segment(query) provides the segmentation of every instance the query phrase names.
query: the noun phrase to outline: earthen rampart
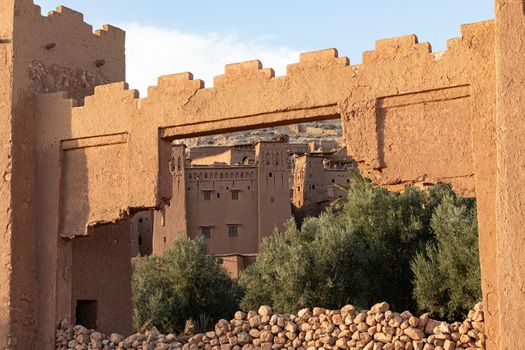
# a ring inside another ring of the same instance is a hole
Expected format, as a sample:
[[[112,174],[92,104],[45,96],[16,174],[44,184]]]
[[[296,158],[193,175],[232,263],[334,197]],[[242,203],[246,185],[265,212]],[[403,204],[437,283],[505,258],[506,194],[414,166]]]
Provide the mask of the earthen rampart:
[[[412,184],[451,182],[460,193],[477,197],[483,293],[486,310],[487,348],[511,348],[516,342],[498,338],[498,326],[515,333],[521,331],[508,317],[515,311],[523,320],[523,266],[519,264],[524,237],[516,233],[523,227],[522,154],[522,80],[523,47],[519,44],[525,30],[522,0],[496,0],[496,20],[461,26],[462,37],[449,40],[446,52],[432,53],[429,43],[419,43],[414,35],[378,41],[375,50],[364,54],[362,65],[352,65],[334,49],[302,54],[298,63],[287,66],[287,76],[277,77],[257,60],[227,66],[223,75],[216,78],[214,87],[206,88],[188,72],[162,77],[146,98],[140,99],[121,82],[93,90],[96,85],[125,81],[124,32],[109,27],[95,35],[79,14],[63,7],[45,18],[31,0],[3,0],[0,15],[0,56],[6,64],[0,67],[0,115],[3,152],[0,161],[4,181],[0,185],[0,226],[5,228],[0,258],[0,301],[7,307],[0,320],[0,346],[14,348],[33,349],[37,336],[49,349],[53,340],[53,321],[72,317],[71,287],[72,237],[96,232],[97,226],[127,218],[130,213],[149,208],[161,208],[170,201],[172,181],[169,166],[172,157],[171,141],[175,139],[341,117],[349,154],[359,163],[360,171],[377,183],[402,188]],[[503,290],[513,302],[498,297]],[[500,318],[499,306],[505,307]]]
[[[378,41],[375,51],[364,53],[363,64],[350,66],[347,58],[340,58],[335,49],[302,54],[299,63],[289,65],[286,76],[276,77],[258,61],[228,65],[223,76],[217,77],[214,87],[205,88],[202,81],[194,79],[190,72],[160,77],[157,86],[150,88],[148,97],[140,99],[122,83],[97,88],[94,95],[87,98],[84,106],[73,108],[58,118],[55,107],[47,110],[39,107],[61,105],[56,96],[41,96],[37,116],[45,120],[51,117],[71,122],[71,129],[52,129],[53,137],[70,143],[87,142],[94,147],[82,148],[83,167],[71,157],[71,167],[65,166],[62,176],[63,217],[60,232],[64,237],[85,234],[85,227],[126,218],[127,212],[145,208],[158,208],[169,201],[171,190],[170,176],[167,165],[171,157],[170,142],[174,139],[315,120],[342,117],[348,152],[359,164],[361,171],[379,185],[451,182],[457,190],[466,195],[474,195],[476,180],[483,189],[490,177],[475,180],[476,167],[489,169],[489,165],[475,162],[477,150],[482,150],[491,138],[474,138],[478,126],[486,127],[494,98],[492,92],[494,29],[492,21],[462,26],[462,37],[449,40],[447,52],[432,54],[429,43],[419,43],[414,35]],[[107,193],[115,193],[114,202],[97,201]],[[494,254],[490,249],[481,255],[490,260]],[[89,172],[88,181],[78,179],[85,172]],[[495,209],[488,204],[482,211]],[[472,103],[481,99],[487,103]],[[96,176],[105,173],[115,176]]]

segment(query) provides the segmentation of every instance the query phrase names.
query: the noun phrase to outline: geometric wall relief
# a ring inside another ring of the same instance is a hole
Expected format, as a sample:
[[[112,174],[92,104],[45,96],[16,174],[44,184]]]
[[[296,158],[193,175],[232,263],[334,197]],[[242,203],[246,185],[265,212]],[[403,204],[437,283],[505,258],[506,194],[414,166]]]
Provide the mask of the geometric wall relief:
[[[99,136],[62,141],[61,146],[60,217],[59,236],[72,238],[79,235],[86,235],[88,226],[108,222],[113,222],[118,218],[124,217],[128,206],[128,137],[127,133]]]
[[[473,118],[470,105],[471,101],[468,85],[445,88],[380,98],[376,102],[376,127],[379,164],[382,170],[383,180],[392,181],[413,181],[425,176],[431,179],[452,180],[456,178],[471,178],[474,172],[472,158],[471,122]]]

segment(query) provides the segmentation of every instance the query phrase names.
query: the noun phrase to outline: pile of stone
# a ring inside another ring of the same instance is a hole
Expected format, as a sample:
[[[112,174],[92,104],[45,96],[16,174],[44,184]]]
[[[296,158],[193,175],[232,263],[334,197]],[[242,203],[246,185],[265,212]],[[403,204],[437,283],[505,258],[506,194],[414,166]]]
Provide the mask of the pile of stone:
[[[97,331],[90,330],[80,325],[73,326],[69,325],[64,321],[56,333],[56,350],[109,350],[116,349],[120,350],[127,349],[154,350],[182,350],[183,345],[174,334],[162,335],[157,329],[153,327],[143,333],[136,333],[126,338],[120,334],[114,333],[109,336],[107,336]]]
[[[320,349],[333,350],[341,349],[348,350],[358,349],[373,350],[433,350],[484,349],[485,343],[483,310],[481,304],[477,304],[469,313],[466,320],[450,324],[433,320],[426,314],[416,317],[407,311],[401,313],[391,312],[388,303],[380,303],[373,306],[370,310],[358,311],[352,306],[348,305],[339,310],[328,310],[321,308],[299,310],[298,315],[274,314],[269,306],[261,306],[257,312],[253,311],[246,313],[240,311],[236,313],[232,321],[220,320],[213,331],[195,335],[183,344],[173,334],[166,336],[160,334],[154,329],[142,334],[135,334],[125,339],[117,335],[112,335],[108,338],[97,332],[90,331],[81,326],[63,327],[57,332],[57,349],[137,349],[166,350],[170,349],[185,350],[316,350]]]

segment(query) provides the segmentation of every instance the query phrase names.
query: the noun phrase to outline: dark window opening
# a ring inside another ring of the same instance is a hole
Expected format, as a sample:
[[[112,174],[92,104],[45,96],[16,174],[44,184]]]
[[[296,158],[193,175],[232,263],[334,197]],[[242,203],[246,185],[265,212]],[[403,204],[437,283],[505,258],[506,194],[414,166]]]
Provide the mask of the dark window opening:
[[[211,236],[211,228],[209,227],[202,227],[201,230],[203,236],[207,239],[209,239]]]
[[[311,187],[313,191],[315,189],[315,185],[313,185]]]
[[[228,232],[229,237],[237,237],[238,235],[238,226],[236,225],[229,225]]]
[[[206,201],[210,201],[211,199],[211,192],[207,191],[206,190],[203,194],[204,196],[204,200]]]
[[[138,238],[138,244],[141,245],[142,245],[142,238],[140,235]]]
[[[231,199],[234,200],[238,200],[239,198],[239,191],[232,191],[231,194]]]
[[[347,179],[346,182],[349,183],[350,183],[350,179]]]
[[[141,223],[143,222],[142,218],[139,218],[138,222],[139,220],[139,223]]]
[[[166,237],[163,238],[164,243],[168,242],[167,241]]]
[[[217,198],[220,198],[220,193],[217,193]]]
[[[332,183],[335,183],[335,180],[333,178],[332,181],[331,179]]]
[[[97,327],[96,322],[97,324],[97,308],[98,308],[96,300],[77,300],[76,311],[75,315],[76,323],[84,326],[89,329],[96,329]]]
[[[300,192],[301,190],[300,186],[297,186],[297,191]]]

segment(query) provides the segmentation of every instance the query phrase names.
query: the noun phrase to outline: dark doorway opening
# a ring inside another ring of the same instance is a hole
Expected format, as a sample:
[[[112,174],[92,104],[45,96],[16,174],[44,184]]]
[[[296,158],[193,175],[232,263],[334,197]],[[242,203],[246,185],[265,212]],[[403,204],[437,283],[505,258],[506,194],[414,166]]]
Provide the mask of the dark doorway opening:
[[[85,327],[89,329],[97,329],[97,300],[77,300],[75,319],[76,317],[76,323]]]

